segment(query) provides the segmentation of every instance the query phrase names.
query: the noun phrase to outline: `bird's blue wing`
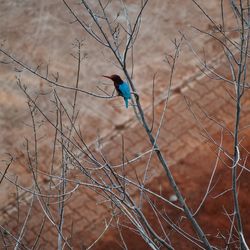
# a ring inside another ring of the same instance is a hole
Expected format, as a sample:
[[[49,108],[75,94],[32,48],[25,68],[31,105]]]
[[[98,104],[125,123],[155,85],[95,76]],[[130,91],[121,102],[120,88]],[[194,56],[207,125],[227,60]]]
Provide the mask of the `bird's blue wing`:
[[[119,84],[119,90],[121,91],[122,95],[125,99],[131,99],[131,95],[130,88],[128,84],[129,83],[124,82],[121,84]]]

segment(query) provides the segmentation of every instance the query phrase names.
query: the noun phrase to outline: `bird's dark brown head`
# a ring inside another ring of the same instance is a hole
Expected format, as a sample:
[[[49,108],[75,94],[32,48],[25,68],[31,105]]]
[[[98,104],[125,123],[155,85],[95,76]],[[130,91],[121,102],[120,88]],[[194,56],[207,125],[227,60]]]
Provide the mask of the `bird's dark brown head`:
[[[120,76],[119,75],[115,75],[107,76],[103,75],[103,77],[110,79],[115,83],[119,84],[123,82]]]

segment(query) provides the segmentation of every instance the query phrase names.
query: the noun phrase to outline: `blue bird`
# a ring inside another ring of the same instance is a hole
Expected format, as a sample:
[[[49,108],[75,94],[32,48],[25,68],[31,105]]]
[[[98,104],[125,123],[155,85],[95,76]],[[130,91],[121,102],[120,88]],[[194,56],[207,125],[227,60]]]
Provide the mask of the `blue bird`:
[[[118,95],[123,97],[125,102],[126,108],[128,108],[128,100],[131,99],[131,94],[129,84],[127,82],[123,81],[119,75],[115,75],[107,76],[104,75],[102,76],[112,80],[114,84],[116,90],[118,94]]]

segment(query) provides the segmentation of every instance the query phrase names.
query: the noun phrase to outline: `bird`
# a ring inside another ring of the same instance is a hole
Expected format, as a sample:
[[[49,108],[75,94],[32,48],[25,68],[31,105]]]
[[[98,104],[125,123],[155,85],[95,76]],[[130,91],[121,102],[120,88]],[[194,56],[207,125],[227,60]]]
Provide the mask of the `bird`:
[[[118,75],[115,74],[110,76],[102,75],[104,77],[112,80],[114,84],[114,86],[117,92],[118,96],[122,96],[124,99],[126,108],[128,108],[128,100],[131,99],[131,93],[129,85],[127,82],[123,81],[119,75]]]

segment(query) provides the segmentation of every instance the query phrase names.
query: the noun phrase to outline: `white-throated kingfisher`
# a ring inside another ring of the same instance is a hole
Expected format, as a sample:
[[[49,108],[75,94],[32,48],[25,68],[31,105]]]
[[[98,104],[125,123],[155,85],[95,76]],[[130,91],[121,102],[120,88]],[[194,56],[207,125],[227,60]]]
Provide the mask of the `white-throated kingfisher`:
[[[127,82],[123,81],[119,75],[115,75],[107,76],[104,75],[102,76],[112,80],[113,82],[118,95],[123,97],[125,102],[126,108],[128,108],[128,100],[131,99],[131,93],[129,85]]]

